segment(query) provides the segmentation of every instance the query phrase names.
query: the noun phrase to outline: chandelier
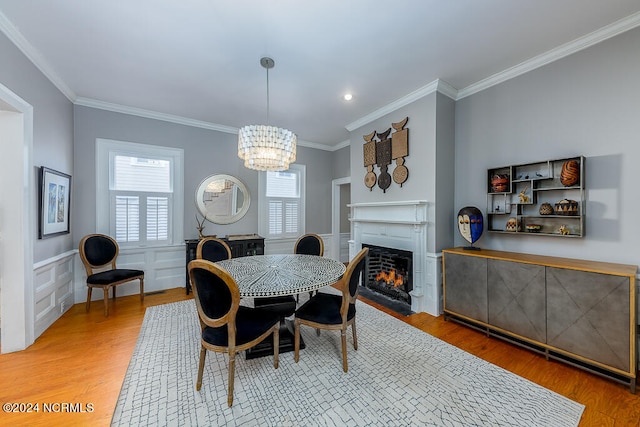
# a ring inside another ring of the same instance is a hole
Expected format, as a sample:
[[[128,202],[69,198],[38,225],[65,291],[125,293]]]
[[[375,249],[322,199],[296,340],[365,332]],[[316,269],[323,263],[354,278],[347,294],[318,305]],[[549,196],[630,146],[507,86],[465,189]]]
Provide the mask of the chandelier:
[[[296,148],[297,138],[295,134],[289,130],[268,125],[247,125],[238,130],[238,157],[244,160],[244,167],[261,171],[280,171],[287,170],[290,164],[296,160]],[[264,56],[260,61],[261,66],[267,70],[267,122],[269,122],[269,69],[273,68],[275,64],[274,60]]]

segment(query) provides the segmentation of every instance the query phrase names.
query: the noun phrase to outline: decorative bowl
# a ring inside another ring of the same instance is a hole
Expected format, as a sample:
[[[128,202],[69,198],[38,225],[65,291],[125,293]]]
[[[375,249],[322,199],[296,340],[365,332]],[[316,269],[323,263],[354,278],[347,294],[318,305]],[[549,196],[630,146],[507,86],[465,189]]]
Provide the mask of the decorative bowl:
[[[527,232],[533,233],[537,233],[540,232],[541,228],[542,228],[540,224],[527,224],[526,227]]]
[[[539,211],[540,215],[551,215],[554,213],[554,209],[550,203],[544,202],[540,207]]]
[[[573,200],[563,199],[555,204],[555,211],[556,215],[574,216],[578,215],[579,211],[579,205],[577,201]]]

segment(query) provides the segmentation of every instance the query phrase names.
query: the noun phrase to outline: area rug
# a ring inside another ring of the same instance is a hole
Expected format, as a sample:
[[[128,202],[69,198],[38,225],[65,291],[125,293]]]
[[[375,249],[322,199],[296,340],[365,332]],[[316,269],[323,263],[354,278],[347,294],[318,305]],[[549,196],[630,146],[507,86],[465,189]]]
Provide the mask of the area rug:
[[[299,364],[294,362],[292,352],[280,354],[280,368],[274,369],[272,356],[247,360],[242,355],[237,355],[234,400],[232,408],[227,407],[227,355],[208,351],[201,392],[195,390],[199,352],[199,323],[194,300],[190,300],[147,308],[140,334],[123,384],[112,420],[112,426],[459,426],[578,426],[584,406],[463,351],[361,302],[357,302],[358,351],[353,350],[350,332],[348,336],[348,374],[342,371],[340,332],[324,331],[318,337],[313,329],[302,327],[301,331],[307,347],[301,351]]]

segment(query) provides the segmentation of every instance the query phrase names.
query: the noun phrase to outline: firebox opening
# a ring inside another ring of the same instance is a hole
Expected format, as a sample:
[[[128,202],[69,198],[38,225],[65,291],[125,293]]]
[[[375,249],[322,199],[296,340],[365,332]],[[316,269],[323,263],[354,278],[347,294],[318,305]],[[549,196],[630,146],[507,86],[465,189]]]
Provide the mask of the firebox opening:
[[[371,295],[381,297],[382,301],[376,301],[402,314],[410,314],[411,300],[410,293],[413,289],[412,281],[413,261],[413,253],[409,251],[367,244],[362,245],[369,248],[369,254],[363,277],[363,285],[365,289],[372,292],[363,292],[363,296]],[[381,298],[371,298],[377,300]]]

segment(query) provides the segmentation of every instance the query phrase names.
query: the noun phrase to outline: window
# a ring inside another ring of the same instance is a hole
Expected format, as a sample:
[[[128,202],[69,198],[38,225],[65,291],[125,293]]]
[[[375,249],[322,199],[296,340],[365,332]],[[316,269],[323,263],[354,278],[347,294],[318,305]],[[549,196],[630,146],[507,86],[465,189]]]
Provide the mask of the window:
[[[97,229],[114,237],[119,244],[125,246],[165,245],[182,240],[183,197],[182,192],[182,150],[116,141],[98,139],[96,147],[97,175]]]
[[[305,165],[291,165],[289,170],[280,172],[262,172],[259,177],[260,185],[260,218],[259,233],[266,238],[292,238],[304,234],[305,176]]]

